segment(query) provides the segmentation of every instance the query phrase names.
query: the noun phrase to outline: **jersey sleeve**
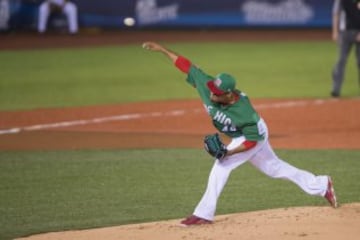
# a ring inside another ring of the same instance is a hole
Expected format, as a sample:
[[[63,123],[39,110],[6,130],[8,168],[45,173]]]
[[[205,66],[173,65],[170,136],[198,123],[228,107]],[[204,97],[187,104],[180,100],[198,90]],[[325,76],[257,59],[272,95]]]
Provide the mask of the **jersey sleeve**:
[[[192,65],[189,70],[188,74],[187,79],[186,79],[188,83],[197,88],[207,88],[206,83],[210,80],[214,78],[210,76],[205,73],[199,68],[194,65]]]
[[[178,56],[178,57],[175,62],[175,66],[181,71],[184,73],[188,73],[190,70],[192,64],[191,61],[186,58],[182,56]]]
[[[191,86],[195,87],[200,97],[204,104],[209,105],[211,105],[210,95],[210,91],[208,88],[206,83],[210,80],[214,78],[209,75],[208,75],[196,66],[192,65],[187,76],[186,80]]]

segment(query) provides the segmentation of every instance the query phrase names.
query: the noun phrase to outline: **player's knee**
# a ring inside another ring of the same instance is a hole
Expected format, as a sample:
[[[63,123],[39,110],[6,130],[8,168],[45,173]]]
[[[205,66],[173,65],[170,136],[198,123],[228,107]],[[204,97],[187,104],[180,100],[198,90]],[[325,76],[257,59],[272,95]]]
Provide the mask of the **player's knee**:
[[[272,178],[282,178],[283,176],[281,174],[281,168],[280,164],[276,161],[268,161],[268,164],[263,168],[263,172],[268,176]]]

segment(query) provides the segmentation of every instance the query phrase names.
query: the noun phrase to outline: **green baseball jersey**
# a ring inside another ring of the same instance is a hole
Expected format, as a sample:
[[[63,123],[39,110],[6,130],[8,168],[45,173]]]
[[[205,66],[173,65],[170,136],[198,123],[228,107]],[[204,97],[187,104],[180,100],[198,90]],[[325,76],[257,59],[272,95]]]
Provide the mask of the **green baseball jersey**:
[[[246,95],[237,90],[240,97],[236,103],[229,105],[224,105],[210,101],[210,91],[205,83],[215,78],[205,73],[200,69],[193,65],[192,65],[188,73],[187,82],[196,88],[201,98],[208,113],[212,119],[212,122],[216,129],[230,137],[236,137],[245,136],[246,140],[255,141],[262,140],[264,137],[259,132],[258,126],[257,124],[260,118],[257,112],[255,111]]]

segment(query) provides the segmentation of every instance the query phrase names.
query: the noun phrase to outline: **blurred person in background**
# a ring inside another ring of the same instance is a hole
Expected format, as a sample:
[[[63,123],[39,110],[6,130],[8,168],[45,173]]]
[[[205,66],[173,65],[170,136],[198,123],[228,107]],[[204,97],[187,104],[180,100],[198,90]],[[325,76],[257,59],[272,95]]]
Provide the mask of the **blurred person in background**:
[[[47,30],[47,25],[50,14],[57,11],[58,12],[65,14],[67,18],[68,24],[69,33],[72,34],[76,34],[78,31],[78,13],[77,6],[73,2],[66,0],[45,0],[44,2],[40,4],[39,9],[38,27],[38,31],[39,33],[43,33]]]
[[[338,43],[339,52],[337,61],[333,69],[332,75],[333,83],[331,94],[332,97],[340,97],[341,89],[344,78],[344,74],[347,61],[351,48],[355,45],[355,52],[357,60],[358,80],[360,85],[360,0],[334,0],[333,10],[332,31],[332,39]]]
[[[9,28],[10,13],[10,9],[9,0],[0,0],[0,31],[7,31]]]

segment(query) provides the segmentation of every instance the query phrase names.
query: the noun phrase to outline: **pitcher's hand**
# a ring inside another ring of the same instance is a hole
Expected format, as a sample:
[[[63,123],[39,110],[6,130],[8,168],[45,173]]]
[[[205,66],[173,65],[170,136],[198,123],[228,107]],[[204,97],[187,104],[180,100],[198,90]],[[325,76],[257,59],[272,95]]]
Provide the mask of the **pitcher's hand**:
[[[164,49],[160,44],[153,42],[144,42],[142,45],[143,48],[147,50],[156,51],[162,51]]]

